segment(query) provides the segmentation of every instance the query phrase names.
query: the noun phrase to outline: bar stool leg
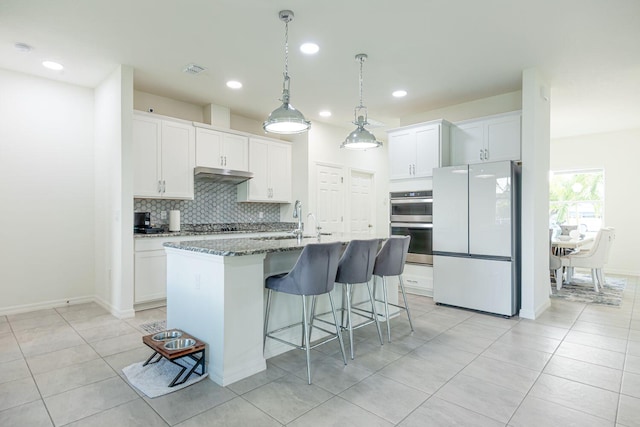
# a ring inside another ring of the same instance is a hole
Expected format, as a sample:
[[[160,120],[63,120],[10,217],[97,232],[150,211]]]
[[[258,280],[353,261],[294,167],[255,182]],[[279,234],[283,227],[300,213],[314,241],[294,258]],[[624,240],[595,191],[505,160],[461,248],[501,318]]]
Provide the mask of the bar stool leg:
[[[382,276],[383,291],[383,295],[385,311],[385,315],[387,326],[388,337],[388,341],[390,344],[391,340],[390,320],[389,313],[388,298],[387,293],[386,278]]]
[[[266,342],[268,331],[268,323],[270,308],[271,302],[272,290],[268,288],[267,297],[266,308],[264,324],[263,348],[263,354],[266,347]]]
[[[316,296],[315,294],[312,298],[311,308],[309,322],[309,340],[311,341],[312,332],[314,319],[315,319],[316,303]]]
[[[373,318],[374,316],[376,326],[380,341],[381,345],[383,345],[383,340],[377,312],[375,304],[375,301],[373,293],[369,282],[366,283],[366,284],[372,306]]]
[[[345,303],[347,299],[346,298],[346,284],[343,284],[343,286],[341,286],[342,290],[342,298],[341,302],[342,306],[341,313],[341,326],[345,328]]]
[[[306,299],[304,295],[302,295],[303,315],[303,346],[305,350],[306,354],[307,369],[308,379],[308,384],[311,385],[310,357],[310,348],[307,319],[307,308]]]
[[[351,307],[351,284],[345,284],[346,289],[347,307],[347,311],[348,327],[350,342],[350,354],[352,361],[354,358],[354,353],[353,330],[352,318]]]
[[[328,293],[329,297],[333,316],[337,334],[343,358],[344,364],[347,365],[347,361],[343,342],[342,337],[340,325],[337,322],[337,316],[334,302],[333,297],[331,292]]]
[[[410,326],[412,333],[414,330],[410,314],[409,306],[408,305],[404,286],[402,276],[399,276],[399,282],[401,290],[403,297],[405,308],[405,310],[407,314]]]

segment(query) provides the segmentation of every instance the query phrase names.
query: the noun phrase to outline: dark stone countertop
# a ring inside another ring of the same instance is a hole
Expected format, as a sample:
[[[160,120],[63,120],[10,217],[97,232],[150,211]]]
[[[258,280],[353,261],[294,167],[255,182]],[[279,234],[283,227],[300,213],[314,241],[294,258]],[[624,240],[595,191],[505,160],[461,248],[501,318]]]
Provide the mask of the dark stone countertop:
[[[352,235],[344,233],[337,233],[330,235],[322,235],[319,240],[316,236],[306,237],[300,240],[294,237],[284,236],[271,237],[239,238],[196,241],[184,241],[164,244],[165,247],[219,256],[238,256],[291,251],[301,249],[308,244],[321,242],[326,243],[339,241],[345,244],[354,239],[366,239],[375,238],[372,236]]]
[[[187,224],[182,226],[180,232],[173,232],[166,230],[165,232],[150,234],[134,233],[134,239],[142,238],[194,236],[211,235],[220,235],[243,234],[273,232],[291,232],[297,227],[297,223],[235,223],[231,224],[227,223],[219,224]]]

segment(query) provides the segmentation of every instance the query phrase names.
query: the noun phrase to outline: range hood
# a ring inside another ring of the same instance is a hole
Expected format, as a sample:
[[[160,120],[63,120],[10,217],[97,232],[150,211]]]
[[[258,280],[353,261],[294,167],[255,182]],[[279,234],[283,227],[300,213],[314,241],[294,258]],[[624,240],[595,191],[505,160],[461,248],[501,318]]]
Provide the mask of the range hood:
[[[239,171],[227,169],[204,167],[195,167],[194,172],[194,176],[196,180],[199,180],[211,182],[226,183],[238,184],[253,178],[253,173],[244,171]]]

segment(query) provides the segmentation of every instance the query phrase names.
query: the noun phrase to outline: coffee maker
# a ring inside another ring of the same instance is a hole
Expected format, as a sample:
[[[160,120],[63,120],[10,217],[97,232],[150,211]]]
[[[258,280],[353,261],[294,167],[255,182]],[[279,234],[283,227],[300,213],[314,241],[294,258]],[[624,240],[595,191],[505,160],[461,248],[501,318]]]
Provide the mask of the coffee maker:
[[[163,228],[155,227],[151,227],[151,216],[150,212],[134,212],[134,233],[145,234],[152,234],[165,232]]]

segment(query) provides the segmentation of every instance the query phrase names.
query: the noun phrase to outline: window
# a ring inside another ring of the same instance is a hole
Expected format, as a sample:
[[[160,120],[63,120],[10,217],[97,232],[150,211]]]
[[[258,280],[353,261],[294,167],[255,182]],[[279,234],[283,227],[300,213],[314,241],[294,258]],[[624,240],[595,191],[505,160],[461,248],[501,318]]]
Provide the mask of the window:
[[[559,225],[576,225],[581,233],[595,233],[604,225],[604,172],[601,168],[596,170],[552,172],[550,179],[550,227],[555,227]]]

